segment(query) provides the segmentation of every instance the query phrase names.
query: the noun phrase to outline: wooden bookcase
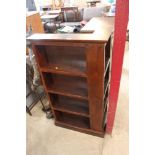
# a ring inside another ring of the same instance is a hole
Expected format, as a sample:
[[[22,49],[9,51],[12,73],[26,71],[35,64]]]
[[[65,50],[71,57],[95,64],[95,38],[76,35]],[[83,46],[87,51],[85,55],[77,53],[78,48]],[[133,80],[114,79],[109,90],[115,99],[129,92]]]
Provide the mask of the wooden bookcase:
[[[110,45],[111,41],[110,32],[107,40],[98,41],[95,39],[93,41],[82,39],[73,39],[63,39],[56,35],[57,39],[56,40],[54,35],[50,35],[50,37],[45,33],[44,36],[39,35],[35,35],[29,38],[32,43],[32,47],[36,57],[37,62],[41,75],[44,87],[48,95],[52,110],[54,114],[55,118],[55,125],[86,133],[102,137],[104,136],[106,125],[106,118],[108,106],[109,85],[110,81],[111,51]],[[85,34],[81,35],[85,37]]]

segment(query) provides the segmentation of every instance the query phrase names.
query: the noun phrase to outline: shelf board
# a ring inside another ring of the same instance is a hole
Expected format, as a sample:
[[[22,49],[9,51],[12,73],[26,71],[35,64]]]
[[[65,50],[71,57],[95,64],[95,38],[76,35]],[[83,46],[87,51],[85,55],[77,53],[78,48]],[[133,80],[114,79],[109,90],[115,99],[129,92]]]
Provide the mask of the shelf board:
[[[62,122],[66,124],[67,124],[81,128],[90,129],[90,125],[89,118],[83,117],[84,116],[79,116],[75,115],[62,112],[56,111],[55,109],[55,112],[58,117],[56,119],[57,121]]]
[[[83,116],[84,117],[88,117],[89,119],[89,115],[84,113],[74,111],[65,109],[66,108],[58,107],[53,106],[53,109],[59,111],[71,114],[76,115]]]
[[[65,96],[76,98],[81,99],[88,100],[88,97],[78,95],[69,93],[66,92],[61,90],[60,92],[58,89],[47,89],[48,93],[51,93]]]
[[[81,99],[85,99],[88,100],[88,93],[87,82],[85,78],[79,77],[70,77],[62,75],[46,73],[44,75],[46,79],[46,85],[48,92],[52,93],[66,96],[73,97]]]
[[[95,136],[104,137],[105,133],[104,129],[103,132],[99,132],[91,129],[86,129],[71,125],[72,124],[67,124],[60,121],[55,120],[55,125],[66,128],[76,131],[82,132],[83,133],[90,134]]]
[[[41,72],[54,73],[65,75],[72,76],[87,77],[87,75],[84,71],[83,72],[81,68],[81,70],[74,67],[67,66],[63,65],[63,66],[59,64],[60,65],[56,64],[52,64],[54,65],[45,66],[40,68]]]
[[[61,99],[53,101],[53,108],[56,110],[68,113],[82,116],[89,117],[89,112],[88,103],[84,103],[87,101],[78,101],[71,99],[69,99],[64,97]]]

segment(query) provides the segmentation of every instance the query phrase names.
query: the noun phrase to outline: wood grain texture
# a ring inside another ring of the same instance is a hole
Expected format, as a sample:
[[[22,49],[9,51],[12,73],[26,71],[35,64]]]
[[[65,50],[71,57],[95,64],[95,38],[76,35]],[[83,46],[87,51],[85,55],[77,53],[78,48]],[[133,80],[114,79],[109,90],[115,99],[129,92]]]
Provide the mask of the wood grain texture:
[[[26,26],[27,28],[31,26],[30,25],[32,26],[32,32],[35,33],[44,33],[44,31],[40,16],[41,15],[37,12],[31,12],[27,15],[26,20]]]
[[[87,51],[87,61],[88,83],[88,91],[89,97],[88,95],[89,101],[90,112],[91,122],[91,128],[98,131],[103,131],[102,125],[103,121],[103,103],[102,105],[103,100],[103,96],[104,92],[103,91],[104,85],[104,81],[103,77],[104,73],[104,46],[100,45],[92,45],[94,46],[90,46]]]
[[[109,46],[108,38],[105,40],[101,39],[100,41],[95,38],[93,38],[93,34],[91,34],[91,38],[85,38],[78,34],[74,35],[80,40],[72,39],[65,39],[66,34],[56,35],[47,35],[39,34],[28,39],[32,42],[32,46],[37,62],[45,90],[46,90],[55,119],[55,124],[64,127],[86,133],[103,137],[105,132],[105,122],[103,122],[106,117],[105,110],[105,103],[107,103],[108,96],[109,94],[108,89],[108,85],[104,87],[107,82],[110,74],[105,74],[105,69],[107,73],[111,71],[107,66],[109,64],[110,67],[110,55],[106,52],[110,51]],[[104,88],[106,88],[106,94],[104,94]]]
[[[104,137],[105,133],[106,132],[100,132],[90,129],[86,129],[79,127],[64,123],[63,122],[55,121],[55,125],[66,128],[76,131],[82,132],[88,134],[94,135],[95,136]]]
[[[64,112],[73,114],[82,116],[89,117],[89,112],[88,101],[84,100],[77,99],[73,98],[60,95],[58,95],[50,94],[51,99],[53,104],[53,106],[55,110]]]
[[[57,74],[43,73],[43,75],[45,82],[46,87],[49,92],[58,93],[56,92],[60,93],[67,94],[71,96],[73,95],[78,96],[82,98],[88,98],[88,93],[86,79],[81,77],[67,76]]]
[[[94,33],[87,34],[85,33],[79,33],[59,34],[35,34],[29,37],[28,36],[28,40],[34,41],[35,40],[42,41],[40,40],[53,41],[59,41],[68,42],[72,41],[77,42],[83,42],[91,43],[89,42],[100,43],[104,43],[108,41],[109,37],[113,31],[114,22],[114,18],[112,17],[94,17],[94,18],[90,20],[82,30],[83,31],[87,31],[94,30]]]

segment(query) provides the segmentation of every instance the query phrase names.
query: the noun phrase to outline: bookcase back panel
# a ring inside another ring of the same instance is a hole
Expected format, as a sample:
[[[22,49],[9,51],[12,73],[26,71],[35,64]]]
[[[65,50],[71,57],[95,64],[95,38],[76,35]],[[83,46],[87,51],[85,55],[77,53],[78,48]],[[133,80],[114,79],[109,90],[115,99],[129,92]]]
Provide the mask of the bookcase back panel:
[[[78,70],[84,72],[86,71],[86,51],[85,47],[75,47],[77,48],[70,46],[63,46],[45,45],[39,46],[37,44],[37,52],[41,52],[38,54],[42,57],[44,57],[43,61],[47,61],[41,64],[45,65],[41,67],[55,67],[55,68],[64,70],[67,69],[69,70],[73,69]]]
[[[50,98],[52,102],[53,107],[57,109],[68,111],[76,112],[82,114],[89,115],[89,106],[88,101],[79,99],[80,100],[73,98],[61,95],[54,94],[50,94]]]
[[[90,124],[89,119],[85,117],[79,116],[74,115],[61,112],[57,111],[55,111],[55,112],[57,116],[57,121],[61,121],[60,122],[68,124],[72,126],[77,126],[75,127],[90,129]]]
[[[88,95],[87,80],[84,78],[80,77],[68,76],[56,74],[50,73],[43,73],[43,74],[45,81],[46,86],[48,90],[59,92],[63,92],[70,94],[80,95],[81,96],[88,97]]]

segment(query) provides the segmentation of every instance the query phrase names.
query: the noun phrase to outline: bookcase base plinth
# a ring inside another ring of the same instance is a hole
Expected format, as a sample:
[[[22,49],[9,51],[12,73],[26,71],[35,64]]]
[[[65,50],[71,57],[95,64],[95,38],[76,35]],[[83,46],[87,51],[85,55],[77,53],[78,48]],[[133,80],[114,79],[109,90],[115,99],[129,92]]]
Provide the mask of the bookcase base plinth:
[[[78,127],[73,126],[69,124],[64,123],[59,121],[55,121],[55,125],[61,127],[69,129],[76,131],[77,131],[88,134],[95,136],[96,136],[104,138],[105,132],[106,131],[100,132],[90,129],[86,129]]]

